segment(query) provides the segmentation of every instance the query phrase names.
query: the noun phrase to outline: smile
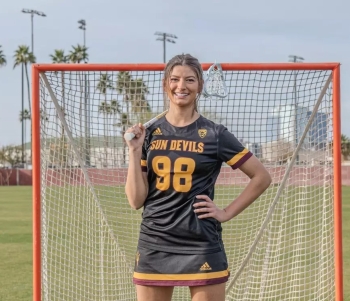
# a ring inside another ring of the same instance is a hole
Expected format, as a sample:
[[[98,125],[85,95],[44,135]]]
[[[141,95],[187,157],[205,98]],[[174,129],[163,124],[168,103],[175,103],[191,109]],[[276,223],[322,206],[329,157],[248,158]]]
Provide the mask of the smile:
[[[174,94],[178,97],[185,97],[189,95],[189,94],[180,93],[176,93]]]

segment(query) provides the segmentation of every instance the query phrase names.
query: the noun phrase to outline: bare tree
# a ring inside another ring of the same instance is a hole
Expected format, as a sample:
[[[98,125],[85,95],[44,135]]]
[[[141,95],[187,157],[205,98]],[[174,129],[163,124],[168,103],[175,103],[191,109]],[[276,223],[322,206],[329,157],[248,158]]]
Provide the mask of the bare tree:
[[[4,146],[0,148],[0,162],[7,163],[12,167],[17,164],[21,163],[22,161],[21,146],[9,145],[8,146]]]

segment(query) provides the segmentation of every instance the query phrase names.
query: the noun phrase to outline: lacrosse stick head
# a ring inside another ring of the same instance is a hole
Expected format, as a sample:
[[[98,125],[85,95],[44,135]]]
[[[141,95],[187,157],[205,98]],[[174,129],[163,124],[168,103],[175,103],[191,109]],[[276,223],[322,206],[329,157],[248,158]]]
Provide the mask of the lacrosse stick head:
[[[203,93],[202,93],[204,97],[208,98],[215,97],[223,98],[227,97],[228,94],[223,73],[222,68],[220,64],[214,63],[208,70],[206,75],[206,79],[204,80]]]

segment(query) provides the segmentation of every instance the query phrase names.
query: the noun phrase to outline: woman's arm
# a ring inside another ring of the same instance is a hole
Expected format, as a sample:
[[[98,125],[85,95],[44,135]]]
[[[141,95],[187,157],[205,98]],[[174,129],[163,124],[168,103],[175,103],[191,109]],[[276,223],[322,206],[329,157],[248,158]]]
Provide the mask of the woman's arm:
[[[251,204],[268,188],[272,181],[271,176],[263,165],[255,156],[252,156],[238,168],[250,178],[250,180],[248,184],[238,197],[234,200],[223,210],[219,209],[209,197],[205,195],[198,195],[197,198],[202,200],[204,200],[193,205],[196,213],[204,213],[199,216],[200,219],[204,218],[213,217],[221,222],[225,222],[233,218],[243,211]],[[197,209],[197,207],[202,207],[201,209]]]
[[[140,164],[141,160],[141,152],[134,151],[130,150],[129,153],[129,164],[126,183],[125,187],[125,191],[130,205],[133,209],[140,209],[143,205],[147,196],[148,192],[148,187],[147,174],[141,170]]]
[[[256,200],[269,186],[271,184],[272,180],[270,175],[262,163],[254,156],[253,156],[241,165],[239,169],[248,176],[250,180],[248,184],[238,197],[223,210],[227,212],[226,213],[229,220],[236,216],[240,213]]]
[[[128,129],[126,132],[134,133],[136,137],[129,141],[127,139],[126,142],[129,148],[129,163],[126,183],[125,186],[125,192],[127,196],[128,201],[130,205],[133,209],[140,209],[143,205],[147,196],[148,192],[148,185],[147,174],[142,171],[140,164],[141,164],[142,148],[145,137],[146,130],[141,123]]]

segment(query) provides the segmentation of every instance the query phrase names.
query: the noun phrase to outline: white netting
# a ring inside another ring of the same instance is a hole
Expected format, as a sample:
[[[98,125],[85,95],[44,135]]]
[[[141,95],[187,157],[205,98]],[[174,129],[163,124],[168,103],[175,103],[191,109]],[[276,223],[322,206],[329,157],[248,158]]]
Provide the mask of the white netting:
[[[200,112],[205,116],[228,127],[267,167],[273,177],[273,185],[251,206],[237,217],[223,225],[223,236],[230,267],[231,276],[227,285],[227,300],[306,300],[334,300],[334,267],[333,166],[331,146],[333,139],[332,106],[332,83],[327,84],[331,71],[310,70],[292,71],[235,71],[223,70],[228,93],[225,99],[211,102],[203,98],[200,102]],[[141,214],[129,207],[124,190],[128,160],[128,150],[122,138],[125,130],[137,121],[144,123],[163,111],[165,107],[161,81],[162,72],[151,71],[109,72],[45,72],[40,81],[42,220],[42,297],[44,301],[65,300],[135,300],[135,289],[131,281]],[[216,187],[215,202],[223,208],[238,195],[249,179],[239,171],[223,166]],[[188,288],[175,288],[173,300],[189,300]]]

